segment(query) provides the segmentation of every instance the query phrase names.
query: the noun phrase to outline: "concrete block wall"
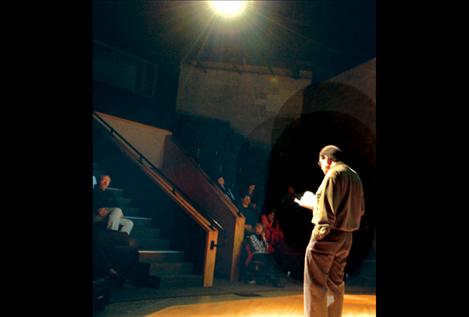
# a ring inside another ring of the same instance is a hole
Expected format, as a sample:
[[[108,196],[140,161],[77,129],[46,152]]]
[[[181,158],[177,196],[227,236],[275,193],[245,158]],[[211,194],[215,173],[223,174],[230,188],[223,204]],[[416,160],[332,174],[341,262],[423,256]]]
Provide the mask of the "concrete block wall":
[[[238,65],[235,70],[231,65],[207,64],[205,69],[189,64],[181,64],[181,69],[176,108],[177,112],[228,121],[233,129],[252,141],[270,146],[276,141],[272,134],[275,129],[275,122],[280,118],[298,119],[303,113],[313,111],[337,111],[351,116],[357,119],[376,134],[376,107],[364,107],[359,103],[341,104],[323,104],[313,109],[308,108],[305,104],[304,95],[311,83],[311,73],[307,74],[303,78],[293,79],[286,69],[273,69],[275,76],[258,67]],[[376,102],[376,58],[369,61],[326,81],[341,84],[352,87],[371,100],[374,106]]]
[[[237,65],[236,70],[230,65],[210,64],[206,63],[207,69],[188,64],[181,65],[181,69],[176,109],[177,112],[228,121],[233,129],[246,137],[250,135],[253,130],[264,122],[275,117],[282,106],[297,91],[309,85],[311,81],[310,74],[304,74],[305,78],[295,79],[288,75],[288,70],[275,68],[271,70],[277,75],[272,75],[268,69],[264,69],[258,66]],[[256,141],[266,142],[261,139]]]

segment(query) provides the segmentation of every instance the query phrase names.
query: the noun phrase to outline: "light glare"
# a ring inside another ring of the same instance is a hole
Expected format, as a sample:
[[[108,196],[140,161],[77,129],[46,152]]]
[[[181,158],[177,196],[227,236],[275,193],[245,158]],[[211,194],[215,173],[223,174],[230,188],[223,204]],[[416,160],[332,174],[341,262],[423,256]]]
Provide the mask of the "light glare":
[[[215,11],[215,13],[219,14],[225,17],[233,17],[237,16],[242,13],[245,9],[247,5],[247,1],[209,1],[209,4],[211,8]]]

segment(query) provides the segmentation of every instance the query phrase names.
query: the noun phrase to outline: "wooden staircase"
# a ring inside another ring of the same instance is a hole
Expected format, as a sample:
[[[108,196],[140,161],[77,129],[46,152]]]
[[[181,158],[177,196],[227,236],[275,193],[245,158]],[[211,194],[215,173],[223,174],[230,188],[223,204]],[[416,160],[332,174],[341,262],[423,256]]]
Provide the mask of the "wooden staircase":
[[[191,287],[202,286],[203,280],[202,275],[193,274],[194,264],[184,261],[184,251],[171,250],[171,241],[160,236],[161,229],[153,227],[153,218],[140,217],[140,209],[134,203],[131,197],[128,197],[125,189],[116,187],[107,188],[114,193],[125,218],[132,220],[134,224],[130,237],[136,239],[139,244],[139,262],[150,263],[150,275],[160,278],[160,288],[168,288]],[[106,173],[103,165],[93,162],[93,175],[96,176],[98,183],[101,176]]]

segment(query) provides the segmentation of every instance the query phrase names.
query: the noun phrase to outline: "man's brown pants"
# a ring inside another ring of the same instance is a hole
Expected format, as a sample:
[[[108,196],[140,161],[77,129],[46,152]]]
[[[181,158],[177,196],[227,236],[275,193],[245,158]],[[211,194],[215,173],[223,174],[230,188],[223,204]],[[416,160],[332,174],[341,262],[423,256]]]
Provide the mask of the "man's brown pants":
[[[344,292],[344,284],[343,280],[346,261],[348,255],[352,244],[352,232],[346,232],[332,229],[322,240],[317,241],[312,235],[309,243],[306,249],[304,272],[304,317],[341,317],[342,311]]]

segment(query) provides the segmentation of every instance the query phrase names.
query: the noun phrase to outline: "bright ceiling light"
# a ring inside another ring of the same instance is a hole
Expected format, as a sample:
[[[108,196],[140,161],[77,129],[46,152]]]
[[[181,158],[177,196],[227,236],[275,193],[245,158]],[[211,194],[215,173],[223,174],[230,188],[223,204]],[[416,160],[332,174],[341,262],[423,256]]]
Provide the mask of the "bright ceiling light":
[[[208,1],[209,4],[212,9],[216,13],[225,17],[229,18],[234,17],[239,15],[244,11],[247,6],[247,1]]]

